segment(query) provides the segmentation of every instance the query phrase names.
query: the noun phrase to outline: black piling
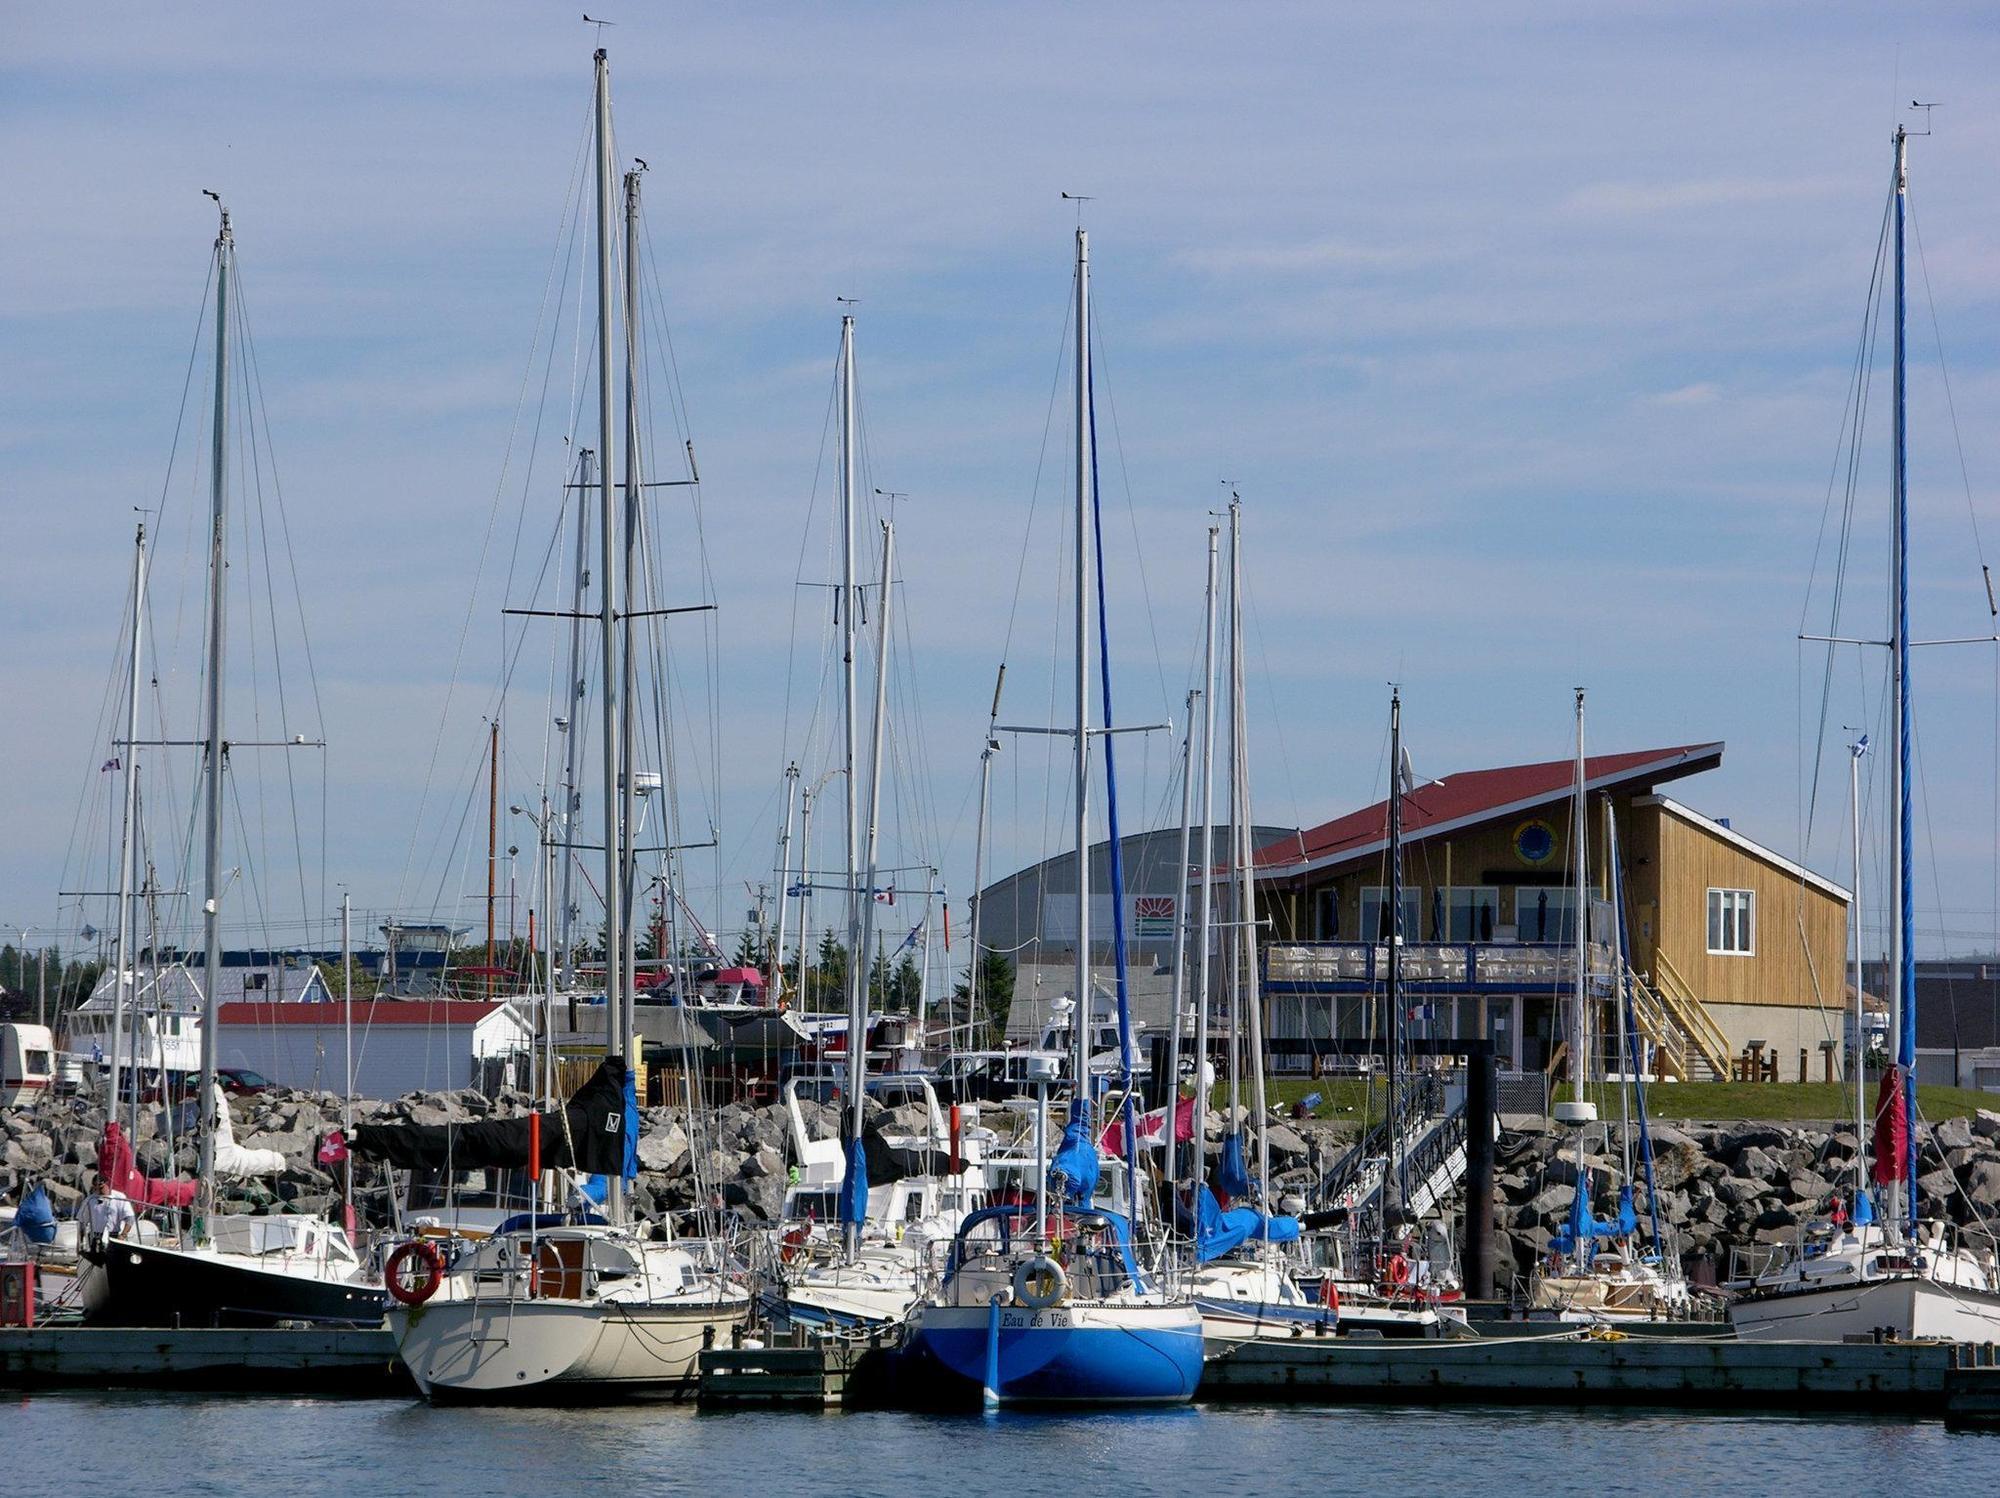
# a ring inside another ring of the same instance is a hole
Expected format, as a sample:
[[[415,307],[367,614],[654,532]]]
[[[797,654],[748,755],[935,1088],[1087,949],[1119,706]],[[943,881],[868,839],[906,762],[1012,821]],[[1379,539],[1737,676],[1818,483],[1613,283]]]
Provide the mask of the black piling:
[[[1494,1233],[1495,1171],[1494,1131],[1497,1096],[1497,1060],[1489,1045],[1469,1054],[1465,1121],[1467,1170],[1464,1199],[1462,1276],[1465,1294],[1472,1300],[1489,1301],[1494,1297],[1495,1275]]]

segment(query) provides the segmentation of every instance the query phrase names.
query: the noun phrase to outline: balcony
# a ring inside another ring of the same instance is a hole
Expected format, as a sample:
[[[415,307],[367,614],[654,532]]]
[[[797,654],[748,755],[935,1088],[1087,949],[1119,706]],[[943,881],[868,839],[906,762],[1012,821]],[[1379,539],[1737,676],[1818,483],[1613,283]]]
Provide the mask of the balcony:
[[[1428,994],[1561,994],[1575,990],[1577,953],[1573,944],[1509,943],[1404,943],[1401,984],[1413,996]],[[1274,993],[1358,993],[1377,990],[1386,984],[1390,956],[1388,943],[1321,943],[1278,942],[1263,949],[1263,987]],[[1610,947],[1592,942],[1588,950],[1588,981],[1592,990],[1608,995],[1611,989],[1612,957]]]

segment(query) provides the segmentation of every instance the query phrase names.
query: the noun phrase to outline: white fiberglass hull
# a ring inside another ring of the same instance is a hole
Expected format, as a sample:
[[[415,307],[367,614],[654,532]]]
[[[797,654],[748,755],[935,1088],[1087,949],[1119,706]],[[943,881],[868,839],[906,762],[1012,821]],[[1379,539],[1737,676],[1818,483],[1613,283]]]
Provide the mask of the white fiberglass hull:
[[[1900,1339],[1930,1338],[1968,1342],[2000,1342],[2000,1294],[1941,1283],[1914,1273],[1870,1280],[1789,1290],[1740,1300],[1731,1308],[1730,1320],[1740,1338],[1837,1342],[1849,1336],[1868,1336],[1885,1329]]]
[[[685,1398],[697,1388],[699,1354],[705,1347],[727,1342],[730,1328],[743,1320],[743,1301],[700,1304],[558,1301],[496,1298],[434,1302],[413,1308],[394,1307],[389,1316],[402,1359],[425,1398],[432,1401],[579,1400],[611,1397]]]

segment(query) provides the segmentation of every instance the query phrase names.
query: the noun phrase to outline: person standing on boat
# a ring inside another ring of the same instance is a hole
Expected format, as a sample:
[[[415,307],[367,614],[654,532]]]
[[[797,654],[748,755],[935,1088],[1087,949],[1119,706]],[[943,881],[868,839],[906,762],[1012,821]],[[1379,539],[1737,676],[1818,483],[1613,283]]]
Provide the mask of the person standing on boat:
[[[106,1185],[101,1174],[92,1176],[91,1189],[80,1205],[78,1216],[87,1238],[92,1241],[129,1236],[136,1225],[136,1214],[129,1198],[123,1193]]]

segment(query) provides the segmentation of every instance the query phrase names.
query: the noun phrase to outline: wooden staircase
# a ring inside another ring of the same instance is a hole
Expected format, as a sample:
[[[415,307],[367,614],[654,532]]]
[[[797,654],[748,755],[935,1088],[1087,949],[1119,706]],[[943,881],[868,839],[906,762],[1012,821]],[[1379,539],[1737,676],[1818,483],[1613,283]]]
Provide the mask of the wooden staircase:
[[[1634,1012],[1641,1030],[1657,1048],[1662,1072],[1679,1080],[1693,1080],[1689,1065],[1697,1060],[1706,1066],[1713,1080],[1728,1080],[1731,1074],[1729,1044],[1722,1030],[1664,952],[1655,951],[1657,970],[1650,982],[1635,973]]]

